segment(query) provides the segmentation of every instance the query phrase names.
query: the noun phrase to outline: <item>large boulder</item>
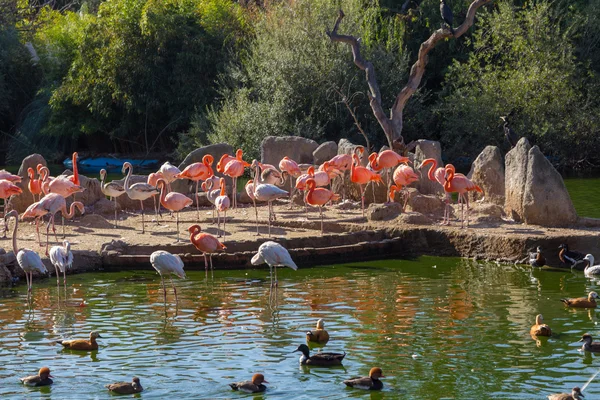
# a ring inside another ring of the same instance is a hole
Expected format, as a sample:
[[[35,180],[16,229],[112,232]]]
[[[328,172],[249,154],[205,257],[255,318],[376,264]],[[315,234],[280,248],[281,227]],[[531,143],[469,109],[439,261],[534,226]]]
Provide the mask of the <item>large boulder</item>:
[[[313,163],[316,165],[320,165],[329,160],[338,154],[338,146],[334,141],[328,141],[321,144],[313,153]]]
[[[409,206],[412,211],[427,215],[432,214],[443,214],[444,210],[445,204],[442,199],[438,196],[434,195],[425,195],[421,194],[418,190],[413,188],[408,189],[409,196],[407,205]]]
[[[318,143],[310,139],[297,136],[284,136],[280,137],[272,136],[267,136],[261,143],[261,163],[271,164],[278,167],[280,161],[283,157],[287,156],[298,163],[313,163],[313,152],[319,147]]]
[[[437,164],[436,168],[443,167],[443,163],[441,157],[441,147],[440,143],[436,141],[424,140],[417,140],[414,157],[414,168],[416,173],[420,175],[420,179],[414,186],[418,189],[420,193],[427,195],[443,195],[443,187],[436,181],[432,181],[428,179],[428,173],[429,169],[427,166],[421,170],[417,168],[425,159],[432,158],[436,160]]]
[[[402,213],[402,207],[399,203],[393,202],[394,203],[374,204],[370,204],[366,212],[367,219],[370,221],[377,221],[390,220],[395,218]]]
[[[82,202],[86,206],[90,206],[94,204],[99,200],[105,198],[104,194],[102,193],[100,181],[96,178],[90,178],[84,175],[79,175],[80,184],[85,190],[82,192],[74,194],[71,198],[74,201],[78,201]],[[68,176],[72,175],[72,170],[66,170],[61,174]]]
[[[577,221],[577,215],[562,178],[552,165],[541,152],[538,146],[531,147],[526,138],[521,138],[515,147],[506,155],[505,168],[506,173],[505,188],[506,197],[505,204],[505,212],[515,220],[537,225],[561,227],[571,225]]]
[[[19,195],[11,196],[8,203],[8,209],[15,209],[20,213],[25,211],[27,207],[33,203],[33,197],[28,188],[29,179],[27,173],[29,167],[33,168],[37,175],[36,166],[40,164],[47,166],[45,159],[39,154],[35,153],[28,156],[23,160],[17,174],[22,178],[22,182],[16,185],[22,189],[23,193]]]
[[[219,143],[206,146],[197,149],[189,153],[178,167],[182,171],[191,164],[198,162],[202,162],[202,158],[207,154],[211,154],[214,158],[213,169],[217,176],[221,177],[224,176],[216,171],[216,166],[219,160],[224,154],[228,154],[234,156],[234,150],[231,145],[224,143]],[[196,188],[195,182],[185,179],[179,179],[171,183],[171,190],[182,193],[194,193]],[[228,187],[232,183],[228,180]],[[231,179],[227,177],[226,179]]]
[[[505,198],[505,182],[504,163],[502,154],[497,146],[487,146],[478,156],[473,163],[468,176],[471,180],[482,188],[483,194],[476,192],[472,192],[474,199],[485,197],[486,201],[494,204],[503,205]]]

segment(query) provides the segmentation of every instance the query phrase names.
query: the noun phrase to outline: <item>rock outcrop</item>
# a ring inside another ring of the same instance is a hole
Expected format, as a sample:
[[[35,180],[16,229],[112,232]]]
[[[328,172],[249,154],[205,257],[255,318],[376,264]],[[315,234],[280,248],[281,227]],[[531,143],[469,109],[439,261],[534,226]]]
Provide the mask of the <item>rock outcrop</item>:
[[[313,153],[313,162],[315,165],[319,165],[329,160],[338,154],[338,146],[334,141],[328,141],[321,144]]]
[[[21,183],[16,184],[21,188],[23,193],[15,196],[11,196],[8,203],[8,209],[14,209],[21,213],[25,211],[27,207],[33,203],[33,198],[28,189],[29,177],[28,179],[27,171],[29,167],[33,168],[36,174],[37,179],[37,172],[36,168],[38,164],[47,165],[45,159],[39,154],[35,153],[28,156],[23,160],[17,174],[22,178]]]
[[[416,173],[420,175],[420,180],[413,185],[418,189],[420,193],[427,195],[435,194],[436,195],[443,195],[443,188],[438,182],[429,180],[427,174],[429,170],[429,166],[425,167],[421,170],[417,168],[425,159],[432,158],[437,161],[437,168],[443,167],[441,156],[441,144],[437,141],[423,140],[422,139],[417,141],[414,158],[414,168]]]
[[[374,204],[370,204],[366,212],[367,219],[370,221],[375,221],[390,220],[395,218],[402,213],[402,206],[398,203],[394,202],[392,203]]]
[[[268,136],[261,142],[261,162],[278,166],[281,159],[286,156],[295,161],[299,164],[304,163],[313,163],[313,152],[319,147],[318,143],[310,139],[297,136],[284,136],[280,137],[274,136]]]
[[[487,146],[478,156],[473,163],[470,171],[467,177],[482,188],[483,194],[476,192],[472,192],[472,196],[476,200],[480,198],[485,197],[486,202],[503,205],[505,200],[505,183],[504,162],[499,148],[495,146]]]
[[[505,212],[516,221],[545,226],[563,227],[573,224],[577,221],[577,215],[561,176],[541,152],[538,146],[531,147],[526,138],[521,138],[517,144],[506,156],[505,169],[506,173],[505,188]]]

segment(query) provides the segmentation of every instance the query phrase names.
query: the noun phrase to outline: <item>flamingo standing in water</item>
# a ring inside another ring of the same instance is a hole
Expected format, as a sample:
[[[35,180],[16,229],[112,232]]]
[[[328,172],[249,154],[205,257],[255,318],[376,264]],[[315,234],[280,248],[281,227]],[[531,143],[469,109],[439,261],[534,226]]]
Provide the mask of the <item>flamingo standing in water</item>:
[[[301,171],[297,163],[293,160],[286,156],[279,162],[279,168],[282,172],[282,177],[284,173],[290,175],[290,199],[293,194],[294,184],[292,178],[297,178],[301,175]]]
[[[171,211],[176,213],[176,222],[177,238],[177,242],[179,242],[179,213],[182,209],[190,206],[193,204],[193,200],[181,193],[175,192],[166,193],[166,188],[167,184],[166,180],[160,178],[157,182],[157,187],[160,191],[160,204],[167,209]]]
[[[11,210],[4,218],[6,226],[11,216],[15,221],[15,225],[13,229],[12,237],[13,247],[13,251],[16,257],[18,264],[25,273],[28,287],[28,298],[29,300],[32,290],[33,272],[36,271],[46,274],[48,272],[42,261],[40,256],[34,251],[27,249],[18,250],[17,244],[18,214],[16,210]]]
[[[164,175],[159,171],[148,174],[147,183],[152,186],[157,187],[158,181],[160,178],[164,179]],[[154,195],[152,196],[154,203],[154,208],[156,219],[157,226],[159,224],[158,220],[159,216],[160,206],[160,201],[157,205],[157,197],[158,196]]]
[[[176,178],[181,179],[188,179],[192,181],[196,182],[196,190],[195,194],[196,202],[197,213],[197,217],[199,220],[199,206],[198,195],[199,181],[207,179],[214,175],[214,170],[213,172],[212,165],[214,160],[213,155],[207,154],[202,157],[202,162],[198,162],[190,164],[180,173],[176,175]]]
[[[394,168],[399,164],[404,163],[406,164],[410,161],[408,157],[405,157],[400,155],[394,151],[390,150],[384,150],[378,154],[374,152],[368,157],[369,161],[369,164],[373,170],[377,172],[385,168],[386,174],[386,178],[389,190],[391,184],[390,175],[390,171]]]
[[[248,196],[252,199],[255,211],[256,223],[256,236],[260,235],[258,227],[258,213],[256,203],[256,198],[254,195],[254,183],[252,179],[251,179],[246,183],[245,188],[245,190]]]
[[[424,166],[429,164],[431,165],[428,171],[428,178],[429,180],[438,182],[443,188],[445,184],[445,169],[442,167],[437,167],[437,161],[431,157],[427,159],[423,160],[418,169],[420,169]],[[445,191],[444,202],[445,202],[444,215],[442,225],[446,225],[449,224],[450,206],[450,193]]]
[[[123,174],[127,173],[124,184],[125,191],[131,200],[139,200],[141,209],[142,221],[142,233],[145,233],[144,218],[144,210],[143,201],[159,193],[155,187],[150,185],[146,183],[136,183],[130,186],[130,179],[132,172],[132,165],[128,162],[124,162],[122,169]]]
[[[215,202],[215,207],[217,211],[217,220],[218,230],[220,230],[220,213],[223,212],[224,214],[223,223],[224,221],[224,227],[222,233],[218,236],[220,237],[225,235],[226,223],[226,212],[230,207],[231,203],[229,198],[226,193],[226,186],[224,178],[220,178],[220,191],[219,196],[216,197]]]
[[[105,196],[109,197],[112,202],[114,197],[114,227],[117,228],[117,198],[126,192],[122,185],[116,182],[109,182],[105,183],[107,171],[104,169],[100,169],[101,185],[101,190]]]
[[[212,258],[212,253],[222,250],[226,249],[226,246],[224,245],[216,238],[214,236],[207,233],[201,232],[201,227],[197,224],[189,227],[188,231],[190,234],[190,240],[192,244],[196,247],[196,249],[202,252],[204,257],[205,263],[205,269],[208,270],[208,266],[207,255],[208,254],[210,258],[210,262],[211,270],[213,269]]]
[[[252,166],[255,170],[254,195],[256,199],[260,201],[266,201],[268,204],[268,235],[271,236],[271,221],[272,215],[274,218],[274,213],[272,205],[272,201],[287,196],[288,192],[274,185],[264,183],[261,176],[257,159],[252,161]]]
[[[330,201],[334,201],[338,200],[340,196],[334,193],[330,190],[323,188],[316,188],[316,184],[315,179],[309,178],[306,183],[307,192],[306,196],[306,200],[308,204],[319,207],[320,216],[321,220],[321,234],[325,233],[324,232],[323,227],[323,216],[322,207]]]
[[[27,170],[29,180],[28,184],[28,188],[33,198],[33,202],[35,202],[39,200],[36,196],[37,195],[41,197],[42,190],[41,187],[41,180],[39,179],[35,179],[35,171],[33,168],[29,167]]]
[[[467,207],[466,217],[467,221],[467,228],[469,223],[469,208],[468,191],[475,191],[483,193],[482,189],[462,174],[455,172],[455,167],[451,164],[447,164],[445,168],[446,174],[446,181],[444,185],[444,190],[449,193],[456,192],[459,194],[459,203],[461,203],[461,228],[464,227],[464,208],[465,202]]]
[[[3,214],[6,214],[7,200],[9,198],[13,195],[17,195],[22,193],[22,189],[10,181],[5,179],[0,179],[0,196],[3,200]],[[3,238],[6,238],[7,228],[5,224],[4,229],[4,233]]]
[[[73,255],[70,249],[70,243],[66,240],[63,241],[63,246],[53,246],[50,250],[49,255],[51,262],[55,267],[57,282],[57,287],[59,284],[59,269],[63,274],[63,284],[66,288],[66,270],[72,266],[73,260]]]
[[[293,261],[288,251],[281,245],[272,241],[268,241],[263,243],[259,246],[257,254],[252,257],[251,262],[252,265],[259,265],[265,263],[269,265],[270,271],[271,288],[278,285],[276,267],[279,266],[286,266],[294,270],[298,269],[297,265]],[[275,279],[273,282],[273,269],[275,273]]]
[[[352,163],[351,168],[351,173],[350,177],[352,182],[358,184],[360,189],[361,197],[362,211],[362,215],[364,218],[364,185],[371,181],[376,182],[382,182],[382,179],[380,175],[360,165],[359,157],[356,152],[353,156],[354,163]]]
[[[171,191],[171,183],[175,180],[177,179],[177,175],[181,173],[181,172],[178,167],[175,166],[171,164],[167,161],[160,167],[159,172],[161,173],[165,180],[167,184],[169,191]]]
[[[390,202],[394,202],[394,195],[396,191],[400,192],[405,191],[405,201],[403,202],[402,211],[404,212],[409,196],[405,189],[409,185],[414,182],[418,181],[419,177],[410,166],[406,165],[399,165],[394,172],[393,176],[393,180],[395,185],[390,186],[390,190],[389,194]]]
[[[182,279],[186,279],[186,275],[184,271],[184,264],[180,257],[165,251],[160,250],[153,252],[150,256],[150,261],[153,267],[160,275],[164,294],[164,300],[166,304],[166,290],[164,280],[164,275],[169,275],[176,300],[178,304],[177,292],[171,276],[172,274],[177,276]]]

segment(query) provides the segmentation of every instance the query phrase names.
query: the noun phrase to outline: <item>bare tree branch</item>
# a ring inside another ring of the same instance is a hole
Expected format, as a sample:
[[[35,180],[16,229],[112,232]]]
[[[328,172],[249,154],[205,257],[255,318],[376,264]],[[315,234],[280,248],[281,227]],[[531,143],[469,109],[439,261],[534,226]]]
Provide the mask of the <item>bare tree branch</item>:
[[[371,62],[362,58],[360,54],[360,40],[350,35],[341,35],[337,32],[340,24],[345,15],[340,9],[332,31],[326,32],[332,41],[345,43],[351,46],[355,65],[365,72],[369,90],[370,105],[377,120],[384,131],[390,148],[393,149],[399,146],[403,147],[404,142],[401,134],[403,127],[403,110],[407,102],[420,85],[428,61],[427,54],[441,41],[453,37],[449,30],[441,28],[435,31],[431,35],[420,47],[417,60],[413,65],[406,85],[397,96],[390,112],[390,118],[386,116],[382,106],[380,90],[377,82],[374,68]],[[474,0],[469,7],[466,17],[462,24],[454,30],[454,38],[462,36],[473,25],[476,12],[480,7],[492,1],[490,0]]]
[[[359,121],[356,115],[355,110],[350,107],[349,101],[347,96],[342,93],[338,88],[334,88],[335,92],[340,96],[342,101],[350,113],[354,120],[354,124],[365,139],[366,145],[367,154],[371,152],[371,147],[370,142]]]

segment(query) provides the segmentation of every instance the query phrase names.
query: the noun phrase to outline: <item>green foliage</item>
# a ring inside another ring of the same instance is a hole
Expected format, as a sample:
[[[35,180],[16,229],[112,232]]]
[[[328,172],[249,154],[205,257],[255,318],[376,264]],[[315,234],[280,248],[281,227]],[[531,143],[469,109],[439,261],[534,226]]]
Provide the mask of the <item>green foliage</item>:
[[[586,157],[599,158],[590,151],[597,151],[599,127],[597,118],[590,118],[590,115],[598,115],[598,106],[592,100],[592,89],[597,86],[574,56],[574,45],[569,39],[578,28],[578,24],[560,20],[561,15],[547,1],[538,1],[517,9],[509,2],[499,2],[497,11],[480,15],[481,28],[474,35],[474,49],[466,62],[454,62],[447,75],[445,89],[435,110],[440,126],[440,138],[449,160],[461,156],[474,157],[485,145],[492,144],[506,147],[499,117],[512,112],[511,126],[519,135],[528,137],[531,142],[538,144],[546,155],[555,156],[558,162],[571,165]]]

